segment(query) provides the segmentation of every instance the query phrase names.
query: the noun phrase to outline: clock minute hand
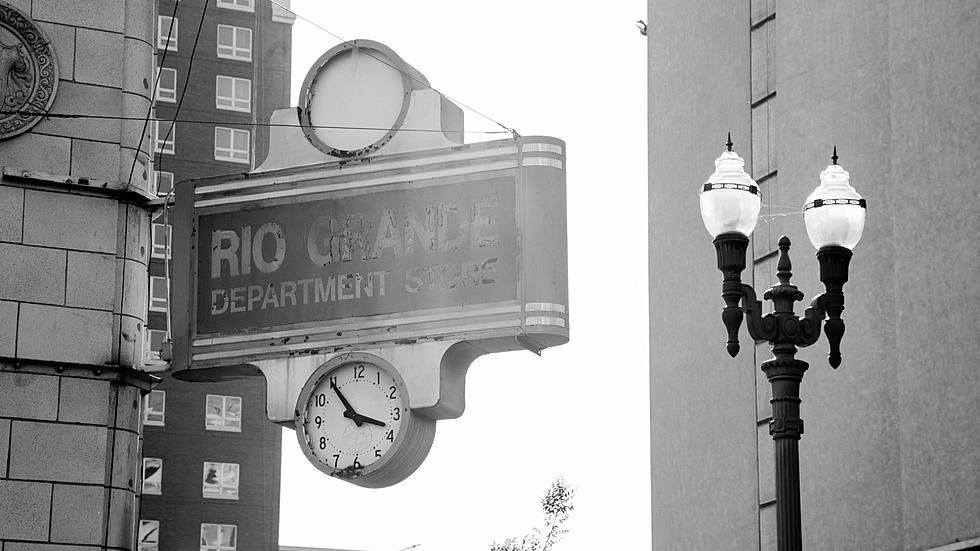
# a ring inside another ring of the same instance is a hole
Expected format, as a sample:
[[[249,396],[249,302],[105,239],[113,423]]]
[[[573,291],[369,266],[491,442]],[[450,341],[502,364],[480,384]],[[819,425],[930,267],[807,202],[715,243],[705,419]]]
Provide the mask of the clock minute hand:
[[[381,427],[386,427],[385,423],[375,419],[359,414],[355,413],[354,415],[355,419],[355,423],[358,419],[363,422],[371,424]]]
[[[364,423],[349,402],[344,396],[336,385],[331,380],[330,386],[338,396],[345,407],[344,417],[351,419],[355,422],[356,426],[360,427]]]

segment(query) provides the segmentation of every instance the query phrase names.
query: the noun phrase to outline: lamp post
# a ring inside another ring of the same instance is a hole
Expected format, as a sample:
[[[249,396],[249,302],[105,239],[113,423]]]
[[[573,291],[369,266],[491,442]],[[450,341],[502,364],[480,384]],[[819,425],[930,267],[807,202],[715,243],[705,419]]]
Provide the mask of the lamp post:
[[[790,240],[785,235],[778,240],[777,284],[766,291],[763,298],[774,303],[774,312],[764,315],[753,287],[740,281],[745,265],[749,237],[757,222],[761,203],[757,185],[744,170],[744,160],[733,151],[730,134],[726,150],[715,162],[716,169],[700,191],[701,214],[706,228],[713,235],[719,270],[723,273],[722,296],[725,303],[722,318],[728,334],[727,351],[733,357],[739,352],[738,331],[744,314],[749,333],[754,339],[769,341],[774,357],[762,363],[761,367],[771,386],[772,418],[768,427],[775,449],[777,548],[782,551],[800,550],[802,546],[800,503],[798,442],[803,432],[803,422],[799,415],[800,404],[799,387],[808,364],[794,357],[798,347],[810,346],[818,340],[822,323],[830,345],[829,363],[835,369],[841,364],[840,343],[844,330],[841,314],[844,302],[842,288],[847,279],[851,250],[860,239],[864,224],[866,201],[849,185],[849,174],[838,165],[836,147],[830,164],[820,175],[820,184],[805,201],[803,212],[808,235],[815,248],[825,292],[814,298],[802,317],[796,317],[793,304],[804,299],[803,293],[791,283]]]

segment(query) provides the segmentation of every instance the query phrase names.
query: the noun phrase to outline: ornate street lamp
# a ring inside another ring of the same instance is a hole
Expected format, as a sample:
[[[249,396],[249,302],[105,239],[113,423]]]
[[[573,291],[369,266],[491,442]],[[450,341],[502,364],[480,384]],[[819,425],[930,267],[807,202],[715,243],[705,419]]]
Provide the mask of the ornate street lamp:
[[[798,442],[803,431],[803,421],[799,417],[799,385],[809,364],[794,357],[798,347],[812,346],[818,339],[822,322],[830,345],[829,362],[834,369],[841,364],[840,344],[845,324],[840,316],[844,308],[842,285],[847,281],[851,249],[859,242],[864,226],[866,202],[849,184],[849,174],[838,165],[836,147],[830,164],[820,175],[820,184],[806,200],[803,211],[807,232],[815,248],[825,292],[814,298],[802,317],[795,316],[793,304],[804,299],[803,293],[790,283],[791,265],[788,254],[790,241],[785,235],[778,240],[777,284],[766,291],[763,298],[774,303],[774,312],[764,315],[753,286],[741,283],[740,276],[745,267],[748,238],[757,223],[761,202],[757,185],[744,170],[744,160],[733,151],[730,134],[726,150],[715,162],[716,169],[700,191],[701,214],[706,228],[714,237],[718,266],[723,273],[722,294],[725,303],[722,319],[728,333],[727,351],[733,357],[739,352],[738,331],[744,313],[750,335],[756,340],[769,341],[774,357],[760,364],[771,386],[772,417],[769,428],[775,447],[777,538],[778,550],[800,550],[802,545],[800,513]]]

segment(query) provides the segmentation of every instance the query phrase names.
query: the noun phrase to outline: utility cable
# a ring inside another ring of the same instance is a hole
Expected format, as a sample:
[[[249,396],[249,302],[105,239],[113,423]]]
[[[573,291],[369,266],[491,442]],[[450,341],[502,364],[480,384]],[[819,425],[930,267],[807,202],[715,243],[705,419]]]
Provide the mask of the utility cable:
[[[507,126],[478,110],[453,98],[428,84],[419,80],[415,77],[402,69],[385,60],[373,55],[369,52],[362,52],[383,64],[387,65],[418,84],[428,87],[441,96],[486,119],[502,128],[516,139],[521,135],[513,128]],[[270,3],[275,5],[298,18],[303,20],[344,43],[348,43],[353,45],[353,41],[347,40],[319,24],[304,16],[293,11],[288,7],[276,0],[268,0]]]

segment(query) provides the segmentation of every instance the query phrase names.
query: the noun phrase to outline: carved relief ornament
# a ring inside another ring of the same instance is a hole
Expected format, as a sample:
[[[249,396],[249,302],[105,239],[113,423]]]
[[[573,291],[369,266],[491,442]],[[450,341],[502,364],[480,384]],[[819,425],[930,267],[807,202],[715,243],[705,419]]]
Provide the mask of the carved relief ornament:
[[[57,62],[51,42],[31,19],[15,8],[0,0],[0,139],[11,138],[27,131],[41,120],[41,114],[46,113],[54,101],[58,84],[58,73]]]

